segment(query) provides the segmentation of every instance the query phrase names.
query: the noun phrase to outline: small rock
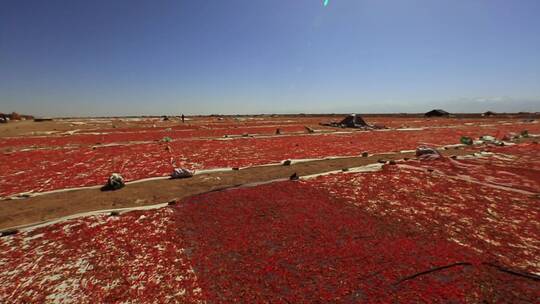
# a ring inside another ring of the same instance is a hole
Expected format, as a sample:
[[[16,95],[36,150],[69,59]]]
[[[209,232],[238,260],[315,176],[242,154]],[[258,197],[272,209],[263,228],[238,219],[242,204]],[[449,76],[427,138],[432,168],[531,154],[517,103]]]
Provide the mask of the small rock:
[[[125,186],[125,182],[123,177],[119,174],[117,173],[113,173],[109,178],[106,184],[101,190],[104,191],[113,190],[117,190],[122,188]]]
[[[299,180],[299,177],[297,173],[296,172],[292,174],[289,178],[289,179],[293,181],[295,180]]]
[[[172,179],[188,178],[193,177],[194,173],[191,171],[187,169],[181,168],[175,168],[172,173],[171,176]]]
[[[286,160],[281,163],[285,166],[290,166],[292,162],[291,160]]]
[[[367,152],[362,152],[361,156],[362,154],[362,157],[368,157],[369,155],[369,153]]]
[[[9,230],[5,230],[1,232],[1,235],[2,237],[16,234],[18,233],[18,230],[16,229],[7,229]]]
[[[465,145],[472,145],[473,143],[473,139],[469,137],[465,136],[463,136],[460,138],[460,142]]]

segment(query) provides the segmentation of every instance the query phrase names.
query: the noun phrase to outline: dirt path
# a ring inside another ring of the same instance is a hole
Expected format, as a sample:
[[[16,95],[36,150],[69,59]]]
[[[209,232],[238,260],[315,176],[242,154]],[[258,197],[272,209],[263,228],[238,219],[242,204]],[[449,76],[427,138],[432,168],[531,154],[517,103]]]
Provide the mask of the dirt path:
[[[0,124],[0,138],[5,137],[32,136],[57,135],[63,132],[77,130],[95,130],[111,128],[132,128],[135,130],[138,128],[151,127],[155,126],[160,127],[171,127],[179,124],[177,121],[169,121],[151,120],[140,122],[120,120],[121,119],[110,119],[92,120],[88,119],[74,120],[64,120],[60,119],[51,121],[35,122],[33,120],[19,121],[13,121],[6,124]]]
[[[414,153],[396,153],[394,154],[380,154],[367,157],[355,157],[312,161],[293,164],[289,166],[278,165],[258,167],[196,175],[192,178],[175,180],[161,179],[129,184],[123,189],[112,192],[103,192],[98,189],[85,189],[54,193],[37,196],[21,200],[6,200],[0,202],[0,229],[30,224],[54,219],[79,213],[92,211],[147,206],[181,199],[190,196],[215,190],[253,183],[264,182],[289,177],[294,173],[303,176],[354,167],[362,166],[375,163],[380,160],[394,160],[414,157]],[[444,155],[462,155],[471,153],[471,150],[443,150]]]

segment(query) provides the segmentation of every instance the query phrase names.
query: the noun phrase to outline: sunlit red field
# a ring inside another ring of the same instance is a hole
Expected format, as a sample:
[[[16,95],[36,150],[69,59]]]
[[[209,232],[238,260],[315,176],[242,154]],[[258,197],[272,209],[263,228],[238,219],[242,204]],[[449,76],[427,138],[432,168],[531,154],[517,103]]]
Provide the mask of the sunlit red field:
[[[519,132],[526,130],[532,133],[540,133],[540,123],[525,123],[520,119],[439,119],[375,117],[368,122],[390,126],[389,130],[369,131],[358,131],[347,129],[334,129],[318,126],[318,122],[329,118],[254,119],[240,122],[213,120],[196,121],[188,125],[176,125],[169,127],[88,130],[48,135],[0,138],[3,152],[0,156],[0,197],[26,192],[39,192],[61,189],[102,184],[112,172],[120,172],[128,180],[132,180],[169,175],[174,167],[183,167],[193,169],[208,169],[251,166],[279,162],[285,159],[323,158],[330,156],[356,156],[364,152],[379,153],[415,149],[418,145],[425,144],[437,147],[458,143],[461,136],[479,137],[486,134],[501,137],[510,132]],[[305,133],[304,126],[310,126],[321,132],[312,134]],[[275,132],[278,127],[283,135],[276,136]],[[172,142],[165,142],[162,138],[170,138]]]
[[[24,229],[14,235],[0,237],[0,298],[12,303],[58,302],[77,303],[111,302],[252,303],[537,303],[540,297],[540,146],[531,139],[504,146],[478,145],[470,148],[470,155],[429,160],[410,159],[370,166],[370,170],[353,170],[302,177],[295,181],[275,181],[205,193],[185,198],[173,205],[150,210],[136,210],[117,215],[95,214]],[[459,144],[460,137],[490,135],[500,138],[509,133],[527,130],[532,138],[540,133],[540,123],[516,118],[437,119],[392,117],[370,117],[367,122],[388,126],[385,130],[361,131],[318,126],[319,122],[330,121],[329,117],[267,117],[243,120],[202,118],[187,122],[164,125],[157,121],[139,121],[129,128],[104,127],[36,136],[31,134],[0,138],[0,196],[7,197],[26,192],[38,193],[77,187],[102,185],[113,171],[120,173],[129,181],[169,175],[174,166],[200,170],[273,164],[286,159],[318,159],[335,156],[358,156],[366,150],[369,154],[413,150],[422,144],[437,148]],[[308,134],[304,126],[316,130]]]

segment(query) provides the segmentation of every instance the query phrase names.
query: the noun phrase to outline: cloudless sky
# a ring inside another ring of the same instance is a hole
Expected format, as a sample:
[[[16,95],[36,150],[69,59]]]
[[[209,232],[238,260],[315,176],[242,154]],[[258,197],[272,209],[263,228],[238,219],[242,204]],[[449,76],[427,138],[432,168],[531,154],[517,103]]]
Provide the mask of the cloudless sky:
[[[326,8],[321,0],[165,0],[161,1],[115,0],[0,0],[0,112],[16,111],[37,115],[63,116],[76,115],[202,114],[223,113],[421,112],[437,107],[457,112],[486,111],[540,111],[540,0],[330,0]]]

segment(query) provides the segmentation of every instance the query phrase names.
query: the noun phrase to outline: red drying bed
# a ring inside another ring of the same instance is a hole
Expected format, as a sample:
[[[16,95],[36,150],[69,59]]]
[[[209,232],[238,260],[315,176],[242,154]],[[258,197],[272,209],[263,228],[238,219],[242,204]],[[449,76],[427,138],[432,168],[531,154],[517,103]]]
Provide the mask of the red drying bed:
[[[232,124],[218,124],[181,126],[150,128],[104,129],[95,131],[81,131],[72,135],[50,135],[52,136],[0,138],[0,146],[6,148],[15,148],[19,149],[36,147],[43,148],[54,148],[119,143],[158,141],[168,137],[174,140],[211,137],[222,137],[226,135],[237,135],[250,134],[271,135],[275,134],[276,129],[280,128],[283,133],[298,132],[305,131],[304,124],[286,121],[282,123],[269,126],[265,124],[257,125],[240,123]],[[481,136],[486,135],[503,136],[509,132],[520,132],[526,129],[532,133],[540,133],[540,124],[523,123],[515,121],[507,125],[494,121],[490,124],[484,121],[476,122],[474,126],[465,125],[462,120],[427,120],[397,119],[397,121],[381,120],[382,124],[397,127],[405,126],[414,127],[440,127],[451,128],[447,131],[453,134]],[[341,129],[317,126],[318,129],[341,131]],[[349,128],[342,131],[351,131]],[[102,134],[91,134],[95,132]],[[480,125],[485,122],[485,126]],[[431,130],[437,132],[441,130]],[[447,121],[452,123],[444,123]]]
[[[128,180],[169,175],[174,166],[195,169],[206,169],[226,167],[238,167],[258,165],[276,162],[286,159],[317,158],[332,156],[356,156],[363,152],[378,153],[414,149],[420,144],[440,146],[458,142],[460,135],[478,137],[494,130],[469,127],[465,129],[435,129],[416,131],[380,131],[317,135],[271,137],[267,138],[245,138],[226,140],[184,140],[167,143],[149,143],[133,145],[122,145],[96,148],[84,147],[56,150],[40,150],[22,151],[0,154],[0,197],[28,191],[40,192],[57,189],[103,184],[108,176],[114,172],[119,172]]]
[[[432,276],[426,276],[416,280],[403,280],[410,276],[431,268],[465,262],[474,264],[477,260],[473,253],[447,241],[405,230],[367,215],[358,208],[338,201],[331,201],[326,192],[317,190],[304,184],[289,182],[284,182],[253,188],[207,194],[187,200],[178,207],[176,215],[180,224],[186,250],[190,253],[205,300],[212,302],[233,302],[256,303],[266,302],[293,303],[375,301],[387,302],[396,301],[429,301],[462,299],[473,291],[472,279],[474,271],[466,266],[453,267]]]
[[[369,174],[337,174],[319,177],[306,183],[331,192],[334,197],[344,199],[376,216],[381,216],[419,228],[427,232],[435,233],[480,252],[486,260],[531,273],[540,273],[540,208],[537,195],[523,194],[521,190],[533,190],[538,194],[539,172],[533,169],[538,167],[540,158],[536,157],[531,169],[518,168],[524,164],[509,162],[504,166],[500,163],[494,167],[484,159],[463,161],[455,160],[442,160],[421,162],[409,161],[397,166],[386,165],[383,171]],[[525,152],[531,157],[538,154],[540,148],[537,144],[517,147],[499,148],[506,152],[519,154]]]
[[[500,147],[490,147],[485,150],[495,154],[487,154],[461,159],[457,161],[450,159],[443,159],[446,161],[431,162],[411,161],[406,164],[426,169],[437,169],[439,173],[443,174],[449,177],[470,179],[487,185],[500,186],[535,193],[540,192],[540,145],[532,143],[525,143],[514,146]]]
[[[3,303],[53,303],[66,301],[70,303],[118,303],[127,301],[144,303],[176,301],[194,304],[200,297],[196,277],[177,236],[171,209],[166,208],[149,212],[134,212],[118,217],[95,216],[77,219],[9,237],[0,238],[0,297]]]
[[[317,125],[321,123],[338,122],[345,117],[321,117],[301,118],[297,117],[285,118],[268,118],[236,119],[226,118],[222,120],[212,119],[197,119],[183,123],[177,122],[173,122],[164,127],[159,122],[149,121],[136,128],[105,128],[98,130],[104,132],[133,132],[134,130],[143,131],[148,131],[163,130],[169,128],[176,130],[181,130],[205,128],[210,129],[226,129],[258,127],[295,125],[302,126],[306,125],[310,126]],[[402,117],[364,117],[365,121],[370,124],[376,124],[394,128],[407,127],[428,127],[451,126],[457,126],[467,124],[481,125],[484,124],[498,124],[506,122],[515,123],[521,123],[522,119],[511,118],[506,120],[502,118],[466,119],[444,118],[403,117]],[[81,130],[82,133],[91,131]],[[112,120],[110,123],[115,124]]]
[[[130,212],[117,217],[93,216],[51,225],[0,239],[0,297],[12,303],[52,302],[56,299],[73,299],[76,303],[99,302],[233,302],[256,303],[264,302],[289,303],[322,302],[410,303],[459,302],[500,302],[533,301],[539,296],[538,282],[484,264],[491,257],[449,241],[434,231],[417,229],[388,216],[373,216],[362,208],[331,196],[310,182],[283,182],[248,188],[209,193],[187,199],[177,205],[156,210]]]
[[[53,148],[75,146],[101,145],[115,143],[123,143],[147,141],[161,141],[165,136],[175,140],[182,139],[212,137],[222,137],[226,135],[235,135],[239,136],[247,134],[273,135],[279,127],[282,133],[293,132],[300,132],[305,131],[304,126],[294,125],[278,125],[270,127],[245,127],[217,128],[208,128],[194,127],[190,129],[166,129],[162,128],[149,130],[131,129],[120,131],[114,129],[107,131],[101,130],[97,131],[98,134],[76,133],[72,135],[40,137],[22,137],[6,138],[0,139],[0,146],[16,148],[45,147]]]
[[[499,117],[493,118],[439,118],[409,117],[410,118],[402,117],[365,117],[365,120],[370,123],[383,125],[389,127],[395,128],[406,127],[433,127],[450,126],[474,125],[486,125],[506,123],[521,123],[525,121],[523,119]]]

